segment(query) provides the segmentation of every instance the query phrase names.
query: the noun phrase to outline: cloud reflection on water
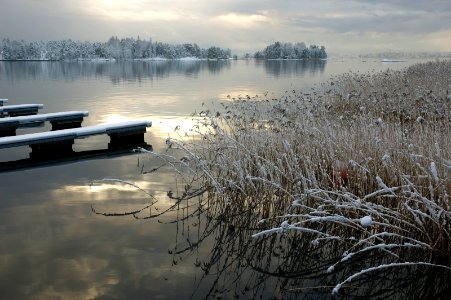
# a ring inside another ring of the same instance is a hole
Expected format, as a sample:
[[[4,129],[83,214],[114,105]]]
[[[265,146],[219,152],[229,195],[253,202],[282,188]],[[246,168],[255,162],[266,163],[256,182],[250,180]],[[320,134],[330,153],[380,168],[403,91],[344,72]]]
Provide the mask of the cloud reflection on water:
[[[157,205],[161,210],[172,204],[166,194],[169,187],[168,182],[173,182],[173,173],[163,168],[156,174],[142,175],[136,164],[136,156],[110,160],[107,164],[100,162],[91,162],[25,171],[24,175],[32,175],[35,188],[27,183],[27,190],[40,192],[28,194],[27,199],[21,199],[22,206],[11,202],[9,206],[4,203],[0,213],[2,244],[0,248],[0,288],[6,298],[13,299],[22,298],[45,299],[61,295],[68,299],[84,299],[95,298],[109,293],[110,289],[114,289],[119,296],[127,298],[132,295],[144,299],[153,289],[155,294],[167,293],[159,287],[167,282],[166,278],[171,277],[170,286],[178,275],[193,277],[191,269],[172,270],[172,260],[167,251],[174,242],[176,233],[175,225],[138,221],[130,217],[122,218],[108,218],[94,215],[91,211],[91,204],[100,210],[113,211],[122,211],[140,207],[150,202],[149,196],[121,185],[110,185],[102,184],[101,188],[89,186],[90,179],[104,178],[114,173],[129,174],[126,179],[134,182],[145,190],[151,192],[158,201]],[[14,199],[15,191],[19,186],[12,186],[8,189],[2,189],[2,200]],[[159,218],[164,223],[177,217],[170,213]],[[142,158],[148,164],[152,165],[152,159]],[[44,192],[39,188],[44,184],[48,187]],[[185,289],[188,290],[190,284],[186,283]],[[179,282],[178,286],[183,286],[184,282]]]

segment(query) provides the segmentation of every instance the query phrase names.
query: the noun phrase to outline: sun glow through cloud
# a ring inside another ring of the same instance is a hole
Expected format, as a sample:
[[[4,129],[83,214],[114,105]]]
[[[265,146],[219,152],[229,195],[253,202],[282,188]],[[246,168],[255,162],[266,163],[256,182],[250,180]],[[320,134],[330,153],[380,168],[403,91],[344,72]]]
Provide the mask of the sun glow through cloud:
[[[218,16],[215,19],[221,23],[229,25],[233,25],[233,26],[246,28],[253,27],[264,24],[269,22],[270,20],[269,18],[263,15],[259,14],[254,14],[248,15],[242,14],[228,13],[230,14],[226,14]]]
[[[156,8],[147,1],[137,0],[121,1],[123,0],[102,0],[100,1],[90,0],[87,9],[89,13],[100,16],[119,21],[135,22],[148,21],[173,21],[179,19],[179,15],[175,11],[171,10]]]

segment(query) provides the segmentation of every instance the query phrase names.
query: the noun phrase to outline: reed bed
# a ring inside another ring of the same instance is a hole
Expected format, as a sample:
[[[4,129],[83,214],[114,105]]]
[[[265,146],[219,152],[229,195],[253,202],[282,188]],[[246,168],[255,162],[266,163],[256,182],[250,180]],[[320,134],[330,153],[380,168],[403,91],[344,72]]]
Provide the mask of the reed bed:
[[[215,197],[207,205],[240,212],[235,217],[257,217],[261,220],[254,229],[253,239],[267,239],[275,235],[297,234],[316,247],[333,244],[338,257],[323,268],[325,273],[332,274],[341,267],[359,262],[360,269],[339,277],[331,293],[338,296],[350,282],[362,276],[392,269],[421,267],[426,273],[432,268],[451,270],[451,213],[450,209],[451,173],[451,61],[436,61],[412,66],[404,70],[362,74],[350,73],[330,79],[320,87],[309,92],[287,91],[280,99],[270,99],[264,96],[245,97],[201,113],[199,123],[193,128],[202,138],[185,138],[189,133],[176,132],[167,142],[173,154],[152,154],[167,159],[174,166],[182,165],[189,172],[177,174],[187,180],[200,179],[210,195]]]

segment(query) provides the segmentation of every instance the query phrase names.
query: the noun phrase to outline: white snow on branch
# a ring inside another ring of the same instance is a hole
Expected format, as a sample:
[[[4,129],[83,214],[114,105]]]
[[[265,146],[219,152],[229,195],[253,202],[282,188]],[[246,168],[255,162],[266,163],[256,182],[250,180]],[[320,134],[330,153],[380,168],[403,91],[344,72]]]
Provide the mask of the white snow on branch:
[[[415,266],[419,265],[435,267],[444,268],[450,270],[451,270],[451,268],[446,266],[440,265],[424,262],[405,262],[403,263],[396,263],[384,264],[374,267],[367,268],[348,277],[343,281],[335,286],[332,291],[332,295],[334,295],[338,293],[343,285],[350,282],[354,279],[360,276],[370,272],[384,269],[396,267]]]
[[[373,223],[371,216],[365,216],[360,219],[360,224],[364,227],[370,227]]]
[[[439,177],[437,169],[435,162],[431,162],[430,164],[431,172],[433,176],[435,181],[438,183],[439,183]]]

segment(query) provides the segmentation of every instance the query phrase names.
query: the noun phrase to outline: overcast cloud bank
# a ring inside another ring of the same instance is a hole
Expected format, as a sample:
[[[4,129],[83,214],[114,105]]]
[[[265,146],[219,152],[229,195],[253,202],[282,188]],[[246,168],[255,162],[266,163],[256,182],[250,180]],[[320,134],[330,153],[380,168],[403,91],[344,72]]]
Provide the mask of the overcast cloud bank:
[[[229,47],[240,53],[252,53],[278,40],[290,42],[304,41],[308,44],[317,43],[325,46],[332,52],[350,53],[361,53],[387,51],[451,51],[451,2],[447,0],[396,0],[392,1],[354,0],[295,1],[255,0],[240,1],[238,0],[198,1],[175,0],[170,2],[159,0],[130,0],[126,1],[88,0],[73,1],[65,0],[2,0],[0,14],[0,38],[9,38],[17,40],[61,40],[69,38],[84,41],[99,41],[106,40],[112,35],[141,37],[147,39],[152,38],[169,43],[179,43],[185,41],[198,41],[200,47],[207,47],[212,44],[222,47]]]

